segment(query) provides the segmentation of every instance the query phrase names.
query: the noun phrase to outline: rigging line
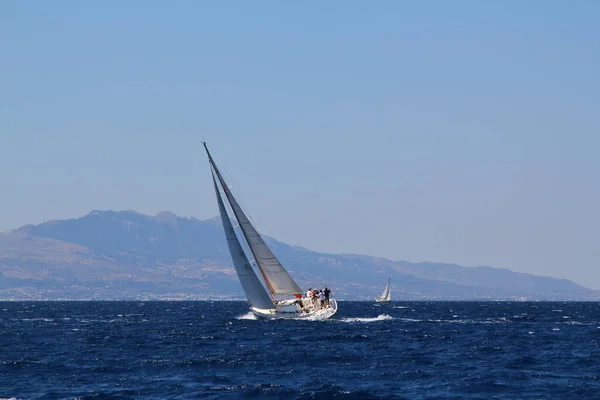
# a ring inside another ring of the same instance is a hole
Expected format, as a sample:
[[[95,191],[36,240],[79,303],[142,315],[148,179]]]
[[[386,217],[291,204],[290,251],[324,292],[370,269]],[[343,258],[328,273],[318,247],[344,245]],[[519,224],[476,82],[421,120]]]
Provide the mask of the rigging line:
[[[233,229],[233,232],[236,236],[239,243],[245,255],[248,260],[253,259],[249,262],[252,269],[252,261],[256,267],[257,264],[253,257],[254,256],[251,250],[246,238],[241,229]],[[234,220],[239,228],[239,222],[234,212],[230,202],[221,183],[219,181],[218,188],[219,191],[222,195],[222,200],[224,205],[226,209],[227,216],[231,221],[230,212]],[[269,287],[266,282],[262,273],[256,273],[256,274],[263,287]],[[214,165],[211,165],[211,167],[214,171]]]
[[[224,172],[223,168],[219,168],[222,174],[229,184],[229,188],[235,197],[246,216],[255,227],[257,231],[264,241],[264,236],[268,236],[270,239],[274,239],[276,240],[269,225],[261,218],[259,213],[255,218],[247,211],[252,209],[251,204],[247,202],[241,188],[237,183],[235,179],[232,178],[226,170]],[[291,264],[294,268],[298,266],[295,263],[291,262]]]
[[[233,210],[235,215],[239,223],[239,218],[237,214],[233,208],[232,200],[236,203],[236,208],[239,207],[239,203],[234,194],[230,190],[225,179],[213,163],[214,169],[224,191],[231,196],[231,200],[228,195],[227,198]],[[266,270],[259,268],[260,272],[263,276],[264,281],[269,290],[272,299],[275,300],[274,294],[275,290],[272,284],[268,279]],[[255,258],[257,257],[254,250],[250,244],[249,239],[249,234],[245,229],[241,229],[243,235],[251,251]],[[242,209],[240,211],[242,216],[247,219],[247,217]],[[255,230],[254,226],[253,228],[254,232]],[[257,233],[259,237],[261,236]]]
[[[253,219],[248,212],[248,208],[244,199],[243,193],[241,191],[240,186],[234,178],[229,174],[227,170],[220,167],[219,169],[223,177],[228,183],[228,187],[233,194],[236,199],[242,210],[246,215],[247,218],[253,223],[254,223]]]
[[[246,239],[240,231],[241,228],[239,222],[227,197],[223,188],[219,186],[219,190],[222,195],[228,216],[228,217],[233,216],[233,220],[236,226],[233,226],[234,232],[248,259],[253,257]],[[239,227],[240,229],[235,230]]]
[[[245,202],[245,197],[240,187],[235,180],[228,174],[227,170],[223,171],[223,168],[218,168],[226,179],[230,186],[228,186],[230,190],[234,195],[242,209],[248,219],[254,226],[261,238],[265,241],[265,236],[273,240],[277,240],[273,234],[273,231],[267,222],[258,215],[254,218],[247,210],[251,209],[250,204]],[[295,272],[298,268],[298,265],[292,260],[294,259],[286,259],[286,264],[292,267]],[[276,259],[280,258],[272,250]],[[287,274],[291,274],[289,270]],[[294,279],[293,275],[291,279]],[[281,260],[279,260],[280,264]]]
[[[242,210],[253,225],[257,228],[257,225],[255,219],[248,211],[252,209],[252,205],[247,200],[242,190],[242,186],[229,174],[228,170],[221,167],[218,168],[221,174],[226,180],[229,184],[229,188],[238,202]],[[264,222],[260,217],[260,215],[255,217],[259,224],[258,225],[264,227],[268,236],[273,237],[268,228]],[[263,230],[256,229],[259,233]]]
[[[248,211],[248,210],[252,209],[251,205],[246,201],[240,186],[237,183],[228,173],[221,168],[219,168],[220,172],[229,184],[229,188],[238,202],[238,203],[248,219],[255,227],[260,236],[264,239],[263,234],[269,236],[270,238],[274,238],[269,228],[262,218],[261,219],[259,214],[255,219]]]
[[[223,188],[225,190],[236,200],[236,208],[239,207],[244,215],[244,218],[247,218],[251,225],[255,225],[256,224],[250,216],[245,212],[244,208],[246,208],[239,203],[243,203],[243,196],[238,189],[231,190],[229,185],[230,181],[236,181],[230,177],[228,173],[221,172],[220,167],[217,172],[221,177]],[[275,254],[267,257],[261,257],[255,254],[251,246],[250,249],[256,259],[258,257],[258,261],[265,260],[263,261],[273,260],[280,264]],[[257,231],[255,226],[252,226],[253,235],[256,234],[263,242],[264,240],[261,234]],[[297,287],[297,285],[294,280],[287,271],[284,270],[280,272],[286,274]],[[242,229],[242,233],[247,243],[249,239],[246,235],[248,235],[244,229]],[[267,285],[273,294],[274,291],[269,281]],[[260,270],[263,275],[266,273],[261,266]],[[226,183],[224,175],[226,175],[229,182]],[[267,248],[271,254],[272,251],[267,244]],[[267,281],[266,275],[262,277]],[[298,288],[296,289],[300,290],[302,289]]]
[[[223,203],[226,210],[227,216],[232,223],[232,226],[240,244],[242,244],[242,247],[245,251],[243,244],[245,244],[245,237],[244,241],[240,241],[239,236],[235,230],[235,228],[239,227],[239,223],[231,205],[220,182],[217,187],[223,201]],[[211,164],[211,170],[214,170],[214,165]]]

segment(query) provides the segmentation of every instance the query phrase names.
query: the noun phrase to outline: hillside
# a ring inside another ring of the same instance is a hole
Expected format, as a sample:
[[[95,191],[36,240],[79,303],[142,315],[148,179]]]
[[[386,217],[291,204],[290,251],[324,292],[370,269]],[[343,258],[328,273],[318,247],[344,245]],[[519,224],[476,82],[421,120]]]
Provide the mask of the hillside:
[[[167,211],[152,217],[132,211],[93,211],[84,217],[24,226],[18,229],[0,234],[0,299],[242,299],[243,295],[229,256],[219,219],[201,220],[179,217]],[[330,285],[338,299],[371,299],[380,293],[389,276],[392,280],[392,295],[394,300],[439,299],[515,299],[580,300],[600,299],[598,293],[567,280],[517,273],[504,269],[485,267],[466,268],[457,265],[434,263],[413,263],[352,254],[339,255],[319,253],[266,238],[278,257],[302,287]]]

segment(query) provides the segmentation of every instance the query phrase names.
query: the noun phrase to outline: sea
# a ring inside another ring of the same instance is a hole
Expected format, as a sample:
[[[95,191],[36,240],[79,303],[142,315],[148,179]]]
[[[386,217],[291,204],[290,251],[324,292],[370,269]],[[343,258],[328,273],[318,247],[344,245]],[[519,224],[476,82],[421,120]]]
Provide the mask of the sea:
[[[326,321],[256,320],[243,302],[165,302],[73,302],[0,302],[0,399],[11,399],[543,399],[600,398],[600,302],[394,302],[388,303],[340,301],[338,313]]]

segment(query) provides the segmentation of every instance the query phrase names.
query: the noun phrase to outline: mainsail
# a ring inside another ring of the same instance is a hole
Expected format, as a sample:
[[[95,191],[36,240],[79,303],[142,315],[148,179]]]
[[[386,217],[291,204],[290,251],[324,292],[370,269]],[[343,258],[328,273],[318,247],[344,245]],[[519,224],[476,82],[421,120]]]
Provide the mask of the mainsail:
[[[391,299],[391,292],[390,294],[391,286],[391,280],[389,277],[388,282],[381,295],[378,299],[380,301],[390,301]]]
[[[257,265],[269,290],[273,294],[277,294],[300,295],[302,291],[269,248],[243,211],[224,180],[219,170],[214,162],[208,149],[204,142],[204,146],[215,175],[222,187],[226,197],[236,218]]]
[[[230,252],[237,274],[250,305],[260,309],[273,309],[274,305],[257,276],[249,262],[237,237],[228,215],[215,178],[213,170],[213,181],[221,218]]]

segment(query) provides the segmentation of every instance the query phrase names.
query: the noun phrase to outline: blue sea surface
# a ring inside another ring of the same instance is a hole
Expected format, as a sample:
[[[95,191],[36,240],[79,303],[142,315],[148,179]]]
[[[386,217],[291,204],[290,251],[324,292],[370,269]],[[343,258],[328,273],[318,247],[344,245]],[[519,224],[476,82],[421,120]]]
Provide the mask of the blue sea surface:
[[[338,314],[326,321],[255,320],[244,302],[0,302],[0,398],[34,399],[338,399],[539,399],[600,398],[600,303],[578,302],[395,302],[388,304],[364,302],[340,302]]]

